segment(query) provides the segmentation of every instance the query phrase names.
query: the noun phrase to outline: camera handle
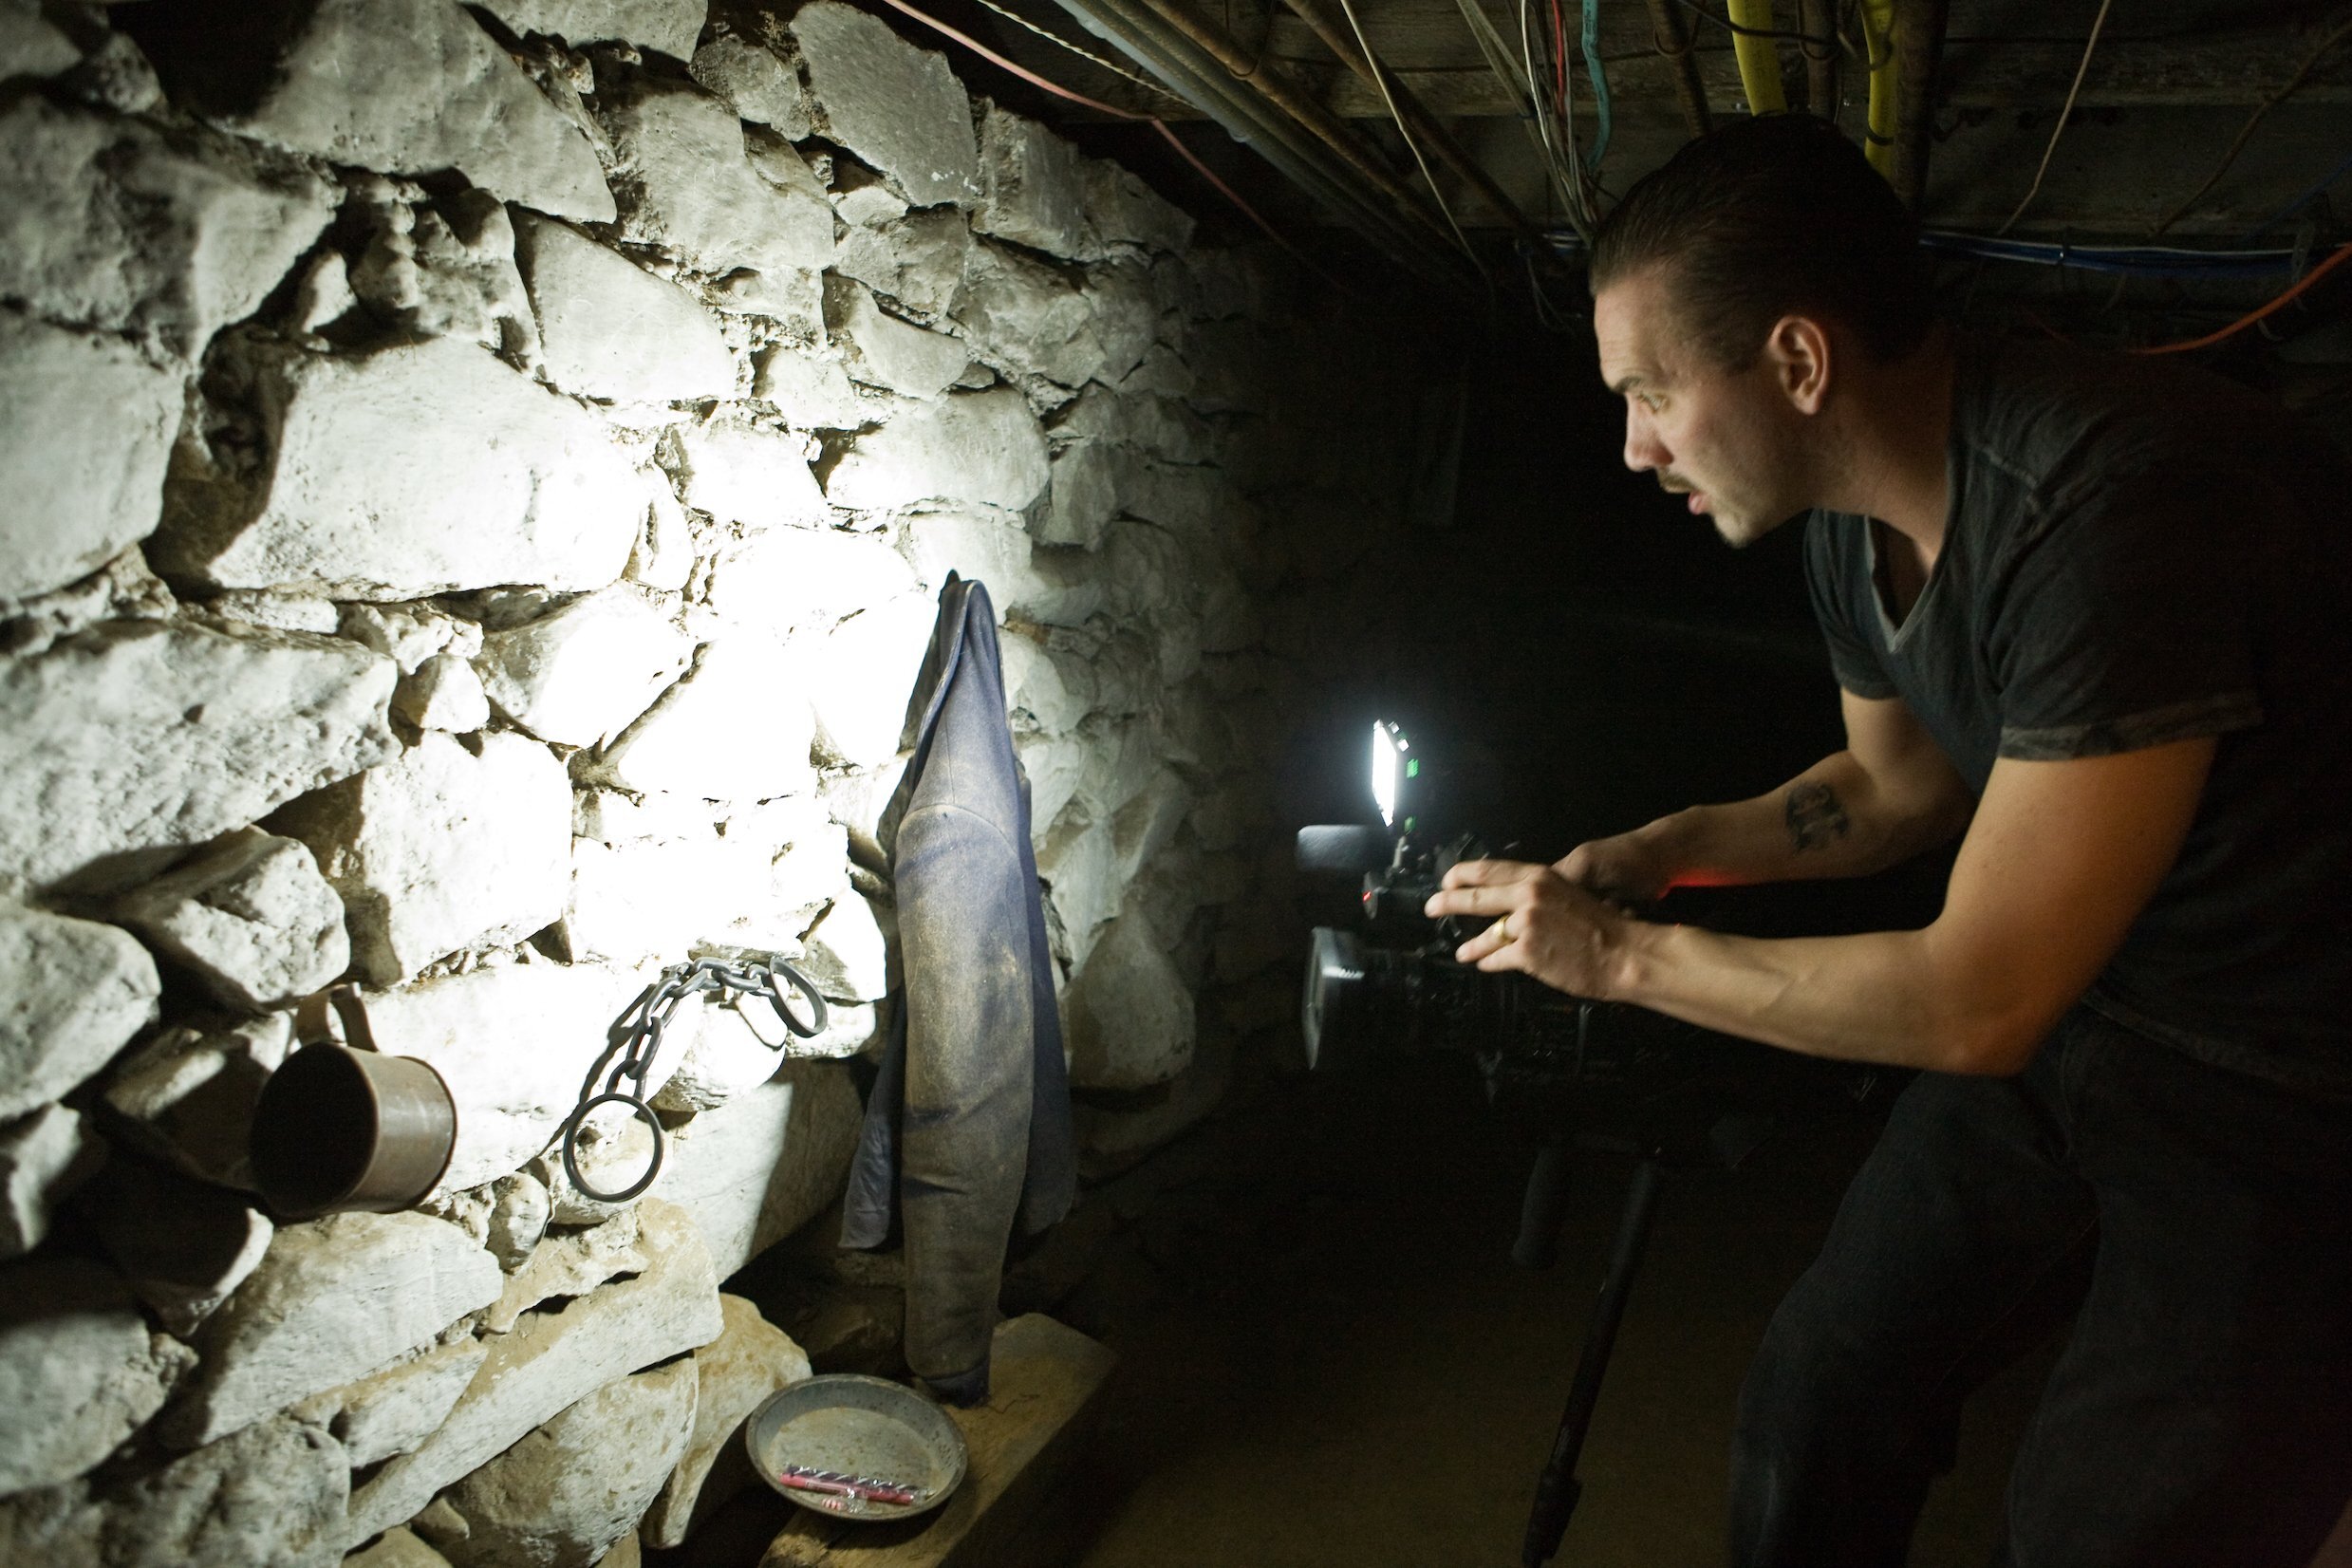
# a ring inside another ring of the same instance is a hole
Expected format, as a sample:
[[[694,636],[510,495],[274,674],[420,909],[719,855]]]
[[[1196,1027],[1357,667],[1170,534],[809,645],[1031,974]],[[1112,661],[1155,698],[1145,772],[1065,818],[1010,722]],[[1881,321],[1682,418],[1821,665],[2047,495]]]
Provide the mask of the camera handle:
[[[1633,1169],[1607,1270],[1590,1318],[1574,1379],[1549,1459],[1540,1475],[1522,1548],[1522,1568],[1540,1568],[1555,1556],[1582,1492],[1575,1472],[1630,1293],[1652,1226],[1662,1167],[1656,1155],[1644,1153]],[[1572,1149],[1566,1143],[1546,1146],[1539,1154],[1523,1204],[1521,1234],[1513,1258],[1530,1267],[1547,1266],[1554,1251],[1566,1193]]]

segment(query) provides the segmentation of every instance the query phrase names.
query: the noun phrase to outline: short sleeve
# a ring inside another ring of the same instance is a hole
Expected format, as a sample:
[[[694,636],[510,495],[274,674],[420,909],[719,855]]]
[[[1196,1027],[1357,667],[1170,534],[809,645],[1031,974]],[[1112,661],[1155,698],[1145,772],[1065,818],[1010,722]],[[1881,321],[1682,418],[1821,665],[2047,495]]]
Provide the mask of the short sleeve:
[[[2153,471],[2084,489],[2086,497],[2035,531],[2007,571],[1986,648],[2000,693],[1999,756],[2027,760],[2055,760],[2108,755],[2251,727],[2262,722],[2249,609],[2250,541],[2262,530],[2239,527],[2220,480],[2206,474]],[[2250,504],[2241,489],[2233,504]]]
[[[1867,592],[1866,553],[1861,545],[1866,519],[1817,510],[1808,520],[1805,540],[1805,569],[1812,605],[1825,640],[1833,673],[1840,688],[1863,699],[1887,699],[1897,694],[1878,653],[1857,618]]]

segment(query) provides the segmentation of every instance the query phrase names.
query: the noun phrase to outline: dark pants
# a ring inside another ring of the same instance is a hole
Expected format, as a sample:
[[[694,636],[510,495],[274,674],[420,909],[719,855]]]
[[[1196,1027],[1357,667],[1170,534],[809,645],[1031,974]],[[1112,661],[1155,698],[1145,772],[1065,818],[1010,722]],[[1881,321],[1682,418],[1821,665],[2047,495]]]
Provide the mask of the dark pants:
[[[1962,1399],[1983,1379],[2074,1311],[2072,1330],[2016,1459],[2007,1498],[2005,1562],[2022,1568],[2305,1568],[2352,1492],[2352,1109],[2197,1062],[2077,1007],[2017,1079],[1922,1075],[1906,1092],[1845,1198],[1820,1256],[1783,1302],[1766,1332],[1742,1395],[1731,1466],[1731,1560],[1741,1568],[1901,1564],[1931,1480],[1951,1464]]]

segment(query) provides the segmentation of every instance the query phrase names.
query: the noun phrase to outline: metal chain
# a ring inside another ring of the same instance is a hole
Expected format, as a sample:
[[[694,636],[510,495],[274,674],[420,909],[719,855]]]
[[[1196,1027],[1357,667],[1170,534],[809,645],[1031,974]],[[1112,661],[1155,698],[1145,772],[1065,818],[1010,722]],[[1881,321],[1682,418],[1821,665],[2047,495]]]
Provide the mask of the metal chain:
[[[563,1128],[561,1160],[573,1189],[596,1202],[620,1203],[634,1199],[649,1188],[662,1169],[665,1151],[664,1130],[645,1097],[644,1079],[658,1057],[665,1032],[674,1015],[688,998],[710,991],[766,997],[788,1033],[804,1039],[823,1032],[828,1017],[826,1002],[812,980],[779,957],[765,963],[732,964],[708,959],[665,967],[660,981],[645,992],[625,1016],[623,1042],[600,1092],[585,1094]],[[652,1133],[653,1152],[647,1169],[635,1183],[616,1192],[599,1191],[583,1177],[577,1158],[578,1138],[589,1114],[606,1104],[623,1104]],[[790,1009],[779,979],[807,1000],[810,1017],[805,1022]],[[780,1040],[769,1049],[782,1050]]]

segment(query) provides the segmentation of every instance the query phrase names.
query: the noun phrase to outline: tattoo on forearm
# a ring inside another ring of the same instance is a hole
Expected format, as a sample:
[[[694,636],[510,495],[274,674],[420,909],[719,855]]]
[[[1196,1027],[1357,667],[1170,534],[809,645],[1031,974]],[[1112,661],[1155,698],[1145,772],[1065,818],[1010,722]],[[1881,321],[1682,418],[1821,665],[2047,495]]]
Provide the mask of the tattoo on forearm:
[[[1794,848],[1801,851],[1827,847],[1832,841],[1846,837],[1851,826],[1847,812],[1831,786],[1821,783],[1799,783],[1788,790],[1785,804],[1785,821]]]

